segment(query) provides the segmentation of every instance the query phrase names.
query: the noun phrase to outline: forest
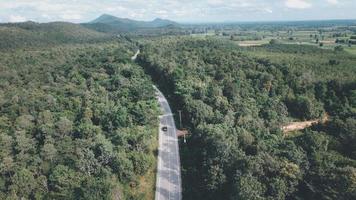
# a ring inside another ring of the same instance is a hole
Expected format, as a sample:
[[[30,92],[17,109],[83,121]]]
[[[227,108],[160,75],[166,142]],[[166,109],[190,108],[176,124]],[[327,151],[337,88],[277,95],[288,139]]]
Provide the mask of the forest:
[[[37,23],[35,22],[23,22],[19,23],[0,23],[0,50],[28,49],[37,50],[38,48],[51,47],[63,44],[75,44],[94,43],[108,41],[113,39],[115,36],[103,33],[101,33],[84,27],[78,24],[63,22]]]
[[[0,199],[104,199],[152,199],[154,187],[155,151],[157,143],[158,107],[151,81],[141,68],[132,62],[130,58],[136,49],[129,41],[122,39],[105,43],[85,44],[60,44],[35,50],[27,49],[27,45],[8,51],[0,51],[0,195]]]
[[[271,199],[356,199],[356,193],[356,107],[356,57],[338,48],[334,50],[326,50],[306,45],[291,45],[269,44],[256,47],[242,48],[231,42],[212,38],[195,38],[180,36],[182,37],[165,37],[141,41],[142,53],[139,57],[139,63],[168,97],[175,111],[183,110],[183,126],[191,133],[186,144],[181,141],[181,149],[183,192],[184,199]],[[280,127],[288,122],[322,118],[327,114],[330,120],[323,124],[316,124],[309,128],[285,136]]]
[[[352,200],[356,198],[356,47],[350,42],[355,40],[355,20],[306,22],[181,25],[168,20],[157,19],[128,31],[120,30],[122,19],[133,26],[143,22],[105,16],[110,23],[103,21],[78,24],[63,22],[38,23],[32,22],[0,24],[0,199],[8,200],[19,199],[110,199],[137,200],[154,198],[158,140],[158,116],[161,114],[152,84],[157,85],[167,98],[176,118],[178,111],[182,111],[183,128],[188,130],[187,142],[180,140],[180,152],[183,193],[183,199],[192,200],[242,199],[261,200],[339,199]],[[301,130],[286,133],[280,128],[292,122],[303,122],[308,120],[314,120],[323,122]],[[131,58],[139,48],[140,52],[135,62]]]

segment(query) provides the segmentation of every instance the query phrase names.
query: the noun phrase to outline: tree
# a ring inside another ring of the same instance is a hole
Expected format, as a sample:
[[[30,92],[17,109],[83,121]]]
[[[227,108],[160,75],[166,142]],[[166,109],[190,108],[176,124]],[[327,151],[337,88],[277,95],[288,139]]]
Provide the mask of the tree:
[[[207,186],[206,184],[207,190],[208,190],[213,192],[219,190],[226,182],[227,177],[226,176],[224,172],[224,171],[220,165],[216,164],[217,165],[210,165],[208,168],[207,181],[206,179]]]
[[[81,172],[90,176],[91,175],[99,173],[100,168],[101,166],[97,159],[96,159],[94,154],[92,150],[85,148],[83,149],[78,149],[77,152],[79,159],[78,157],[77,166],[78,168]]]
[[[320,117],[323,112],[323,108],[321,104],[313,99],[310,98],[305,96],[299,96],[293,99],[288,99],[286,103],[287,106],[289,111],[296,117],[303,119],[314,119]]]
[[[80,189],[81,179],[82,176],[66,166],[61,165],[57,165],[52,172],[49,177],[49,185],[51,189],[51,194],[52,198],[61,198],[72,199],[76,199],[78,194],[75,192]]]
[[[341,46],[339,45],[335,47],[334,46],[334,51],[337,52],[341,52],[345,49]]]
[[[117,153],[114,158],[111,164],[111,168],[113,169],[113,172],[117,174],[121,182],[127,182],[131,181],[134,177],[134,168],[132,162],[128,159],[124,153]]]
[[[269,43],[271,45],[273,45],[278,44],[278,40],[274,39],[271,39]]]
[[[14,175],[12,179],[12,185],[9,187],[12,192],[16,194],[19,198],[24,198],[29,199],[31,195],[32,195],[34,191],[33,191],[36,187],[35,183],[35,179],[33,173],[30,171],[24,168],[20,169],[14,174]]]
[[[264,199],[263,196],[265,192],[266,188],[260,183],[256,177],[254,177],[250,174],[245,174],[247,175],[243,175],[238,178],[235,186],[236,190],[235,192],[237,192],[230,198],[233,199],[246,199],[257,200]]]
[[[57,154],[57,150],[53,144],[51,143],[45,143],[43,147],[42,146],[42,150],[41,155],[42,153],[43,160],[51,161],[52,162],[55,158]]]
[[[89,200],[105,199],[106,200],[113,199],[111,195],[111,193],[115,185],[114,184],[116,183],[112,182],[109,178],[100,178],[86,177],[81,186],[80,190],[81,196],[81,198]]]
[[[34,125],[33,120],[34,122],[34,117],[31,115],[23,115],[19,117],[16,120],[16,126],[19,131],[21,129],[26,130],[30,130],[32,129]]]
[[[61,136],[68,135],[72,130],[73,123],[65,117],[61,117],[56,123],[56,125],[57,129]]]
[[[17,131],[15,134],[15,149],[17,153],[16,157],[18,161],[21,161],[23,165],[27,162],[28,162],[32,159],[34,159],[33,155],[35,151],[36,144],[35,140],[28,135],[27,135],[25,131]]]

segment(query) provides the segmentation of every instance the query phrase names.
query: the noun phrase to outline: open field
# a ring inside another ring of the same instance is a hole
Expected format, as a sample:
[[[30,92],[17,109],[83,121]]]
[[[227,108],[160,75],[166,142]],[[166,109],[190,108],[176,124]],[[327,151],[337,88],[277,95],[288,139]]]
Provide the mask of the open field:
[[[255,46],[260,46],[264,44],[268,44],[270,40],[266,40],[267,39],[263,40],[255,40],[239,41],[234,42],[236,43],[240,46],[244,47]]]
[[[278,44],[301,45],[308,45],[318,47],[323,49],[327,49],[334,50],[335,47],[340,46],[347,52],[351,54],[356,55],[356,44],[349,44],[349,41],[352,41],[352,37],[354,33],[348,30],[339,30],[336,28],[329,28],[324,30],[287,30],[272,31],[264,30],[243,30],[235,29],[224,30],[220,32],[211,32],[211,31],[207,34],[191,34],[196,37],[199,36],[202,38],[207,37],[211,37],[219,39],[228,40],[232,41],[236,44],[241,47],[255,47],[264,45],[270,43],[271,40],[275,40]]]
[[[345,48],[345,52],[346,51],[351,54],[356,55],[356,45],[353,45],[355,46]]]

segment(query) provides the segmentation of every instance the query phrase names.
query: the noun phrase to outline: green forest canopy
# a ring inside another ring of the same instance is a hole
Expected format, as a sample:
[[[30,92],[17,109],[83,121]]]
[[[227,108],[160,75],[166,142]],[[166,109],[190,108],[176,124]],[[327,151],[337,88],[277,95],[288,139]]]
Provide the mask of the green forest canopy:
[[[17,24],[1,24],[0,29],[0,171],[0,199],[150,199],[153,195],[156,138],[158,108],[154,95],[151,78],[162,90],[169,99],[173,108],[183,110],[183,122],[192,134],[187,144],[181,145],[181,151],[184,199],[356,199],[356,118],[356,58],[341,49],[325,50],[316,47],[301,45],[274,44],[246,48],[238,47],[231,41],[212,39],[196,39],[184,36],[156,37],[145,38],[136,35],[134,40],[126,36],[114,37],[77,25],[65,23],[38,24],[29,22]],[[293,137],[285,138],[279,127],[290,121],[308,120],[322,117],[326,113],[330,114],[330,121],[323,125],[317,125],[299,132]],[[137,43],[141,44],[142,53],[138,58],[138,65],[129,60],[137,48]]]
[[[356,199],[356,129],[356,88],[355,57],[343,52],[324,50],[309,46],[291,45],[268,45],[257,48],[241,48],[229,42],[212,39],[194,39],[187,37],[171,37],[145,41],[140,58],[140,63],[159,85],[177,109],[183,110],[183,121],[192,134],[187,144],[183,144],[181,152],[184,194],[184,199],[325,199]],[[304,130],[300,136],[284,139],[280,126],[288,121],[312,119],[322,117],[326,112],[332,117],[329,123]],[[337,59],[337,62],[329,62],[329,59]],[[336,72],[335,68],[342,71]]]
[[[134,46],[123,40],[109,43],[95,44],[59,45],[54,47],[39,49],[35,51],[17,50],[9,53],[0,51],[0,175],[0,199],[147,199],[147,195],[152,195],[152,188],[148,191],[142,190],[141,179],[154,168],[156,161],[153,153],[157,139],[156,135],[158,108],[151,82],[140,67],[131,62],[130,58],[134,52],[130,50]],[[153,187],[154,177],[149,184]]]

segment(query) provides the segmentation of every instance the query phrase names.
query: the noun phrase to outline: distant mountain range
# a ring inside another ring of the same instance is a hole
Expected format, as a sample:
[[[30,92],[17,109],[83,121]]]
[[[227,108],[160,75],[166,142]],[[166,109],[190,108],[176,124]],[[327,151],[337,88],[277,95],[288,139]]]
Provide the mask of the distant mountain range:
[[[180,25],[173,21],[158,18],[152,21],[139,21],[126,18],[120,18],[105,14],[92,21],[87,23],[78,24],[66,22],[59,22],[39,23],[30,21],[17,23],[0,23],[0,49],[11,49],[21,47],[31,47],[35,48],[40,46],[44,46],[69,43],[77,43],[105,41],[114,37],[118,34],[125,32],[132,32],[148,34],[157,32],[162,33],[168,33],[177,29],[179,29]]]
[[[99,17],[91,22],[82,24],[83,26],[102,32],[127,32],[134,31],[142,29],[163,28],[166,27],[178,27],[179,25],[178,23],[169,20],[157,18],[155,20],[151,21],[139,21],[126,18],[121,18],[106,14],[104,14]]]
[[[66,22],[59,22],[39,23],[30,21],[18,23],[0,23],[0,49],[11,49],[21,47],[29,47],[34,48],[44,46],[55,45],[59,44],[84,43],[98,42],[110,40],[117,37],[118,34],[131,34],[148,36],[161,35],[187,34],[191,30],[197,29],[200,30],[205,30],[205,27],[212,27],[220,29],[225,26],[234,27],[250,28],[264,25],[269,26],[273,29],[277,27],[303,27],[308,28],[317,26],[321,27],[328,26],[355,26],[356,20],[335,20],[313,21],[278,22],[259,22],[220,24],[179,24],[173,21],[158,18],[151,21],[141,21],[124,18],[120,18],[110,15],[105,14],[92,21],[86,23],[78,24]]]

